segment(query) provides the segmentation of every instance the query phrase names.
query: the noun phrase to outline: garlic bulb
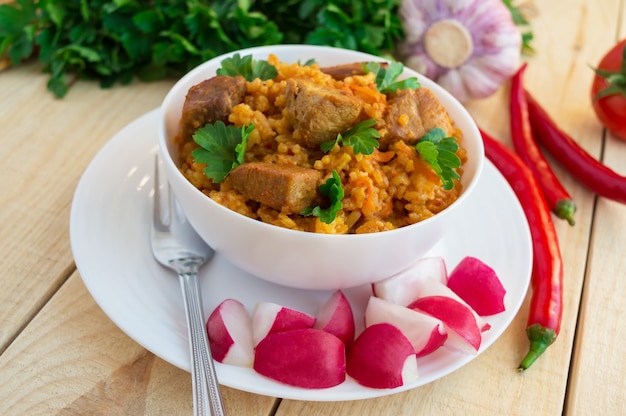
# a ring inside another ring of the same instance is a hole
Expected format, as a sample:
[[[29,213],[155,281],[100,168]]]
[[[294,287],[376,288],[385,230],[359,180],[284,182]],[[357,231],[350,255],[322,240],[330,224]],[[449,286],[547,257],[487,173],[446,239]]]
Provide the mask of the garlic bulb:
[[[399,10],[399,14],[405,33],[405,38],[397,49],[404,64],[435,81],[454,95],[460,102],[486,97],[494,93],[498,87],[514,73],[520,64],[521,45],[522,39],[519,29],[515,26],[510,12],[501,0],[403,0]]]

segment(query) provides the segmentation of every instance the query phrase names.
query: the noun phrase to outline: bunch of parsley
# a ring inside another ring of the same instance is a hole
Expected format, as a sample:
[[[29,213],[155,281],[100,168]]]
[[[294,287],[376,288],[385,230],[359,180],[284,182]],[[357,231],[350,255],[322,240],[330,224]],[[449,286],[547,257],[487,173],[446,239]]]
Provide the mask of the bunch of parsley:
[[[99,81],[102,87],[128,83],[137,77],[146,81],[179,76],[202,62],[224,53],[246,47],[285,43],[328,45],[362,51],[378,55],[388,55],[393,49],[394,43],[403,36],[402,26],[397,13],[400,0],[283,0],[204,0],[110,0],[15,0],[14,3],[0,5],[0,56],[7,54],[14,66],[31,57],[38,58],[46,72],[51,73],[47,88],[55,95],[62,98],[76,79],[91,79]]]

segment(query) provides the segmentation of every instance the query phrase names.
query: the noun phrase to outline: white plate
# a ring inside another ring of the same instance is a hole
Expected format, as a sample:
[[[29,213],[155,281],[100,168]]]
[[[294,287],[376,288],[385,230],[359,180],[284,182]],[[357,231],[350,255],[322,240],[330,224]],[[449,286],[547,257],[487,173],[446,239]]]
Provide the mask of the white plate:
[[[190,363],[187,332],[181,293],[178,280],[170,271],[163,268],[152,258],[149,242],[154,159],[157,152],[156,130],[158,110],[153,110],[133,122],[116,134],[100,151],[85,171],[76,190],[71,210],[70,227],[71,244],[77,267],[90,293],[109,318],[128,335],[151,352],[176,366],[189,371]],[[485,332],[480,352],[489,347],[505,330],[516,314],[525,296],[530,278],[532,258],[531,239],[526,219],[517,199],[504,179],[491,164],[487,163],[464,219],[456,225],[461,231],[456,238],[446,238],[429,253],[444,256],[450,270],[466,255],[479,257],[497,271],[507,291],[505,312],[487,319],[493,328]],[[395,389],[387,390],[364,388],[349,378],[341,385],[327,389],[312,390],[295,388],[274,382],[257,374],[251,369],[215,363],[221,384],[249,392],[290,399],[329,401],[364,399],[400,392],[434,381],[456,370],[476,357],[441,348],[434,353],[418,360],[420,376],[414,383]],[[218,254],[201,272],[201,287],[206,317],[226,297],[238,298],[251,310],[257,301],[271,301],[315,314],[318,306],[329,296],[330,292],[298,290],[280,286],[261,280],[234,267]],[[357,324],[362,321],[363,309],[370,292],[368,286],[347,290],[346,294],[353,307]]]

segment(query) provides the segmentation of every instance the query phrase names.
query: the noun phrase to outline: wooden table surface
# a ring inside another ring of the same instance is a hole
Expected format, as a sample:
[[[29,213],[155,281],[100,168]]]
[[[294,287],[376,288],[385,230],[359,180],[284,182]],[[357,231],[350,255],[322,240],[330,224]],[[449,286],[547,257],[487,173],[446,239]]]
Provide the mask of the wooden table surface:
[[[147,351],[112,323],[90,296],[75,265],[69,240],[69,215],[72,198],[79,179],[96,153],[115,133],[137,117],[158,106],[174,80],[101,90],[95,83],[79,82],[63,100],[54,99],[46,89],[47,78],[35,62],[0,72],[0,228],[0,386],[0,415],[192,415],[191,376]],[[230,415],[536,415],[626,415],[626,341],[622,326],[626,320],[626,255],[626,206],[592,194],[555,163],[557,172],[579,206],[575,226],[555,220],[565,264],[564,313],[562,331],[556,343],[524,374],[515,370],[528,345],[524,331],[528,307],[527,301],[505,333],[483,354],[459,370],[435,382],[407,392],[369,400],[337,402],[305,402],[262,396],[224,387],[223,396]],[[626,5],[624,0],[556,0],[545,2],[526,1],[534,29],[537,54],[532,58],[525,78],[527,87],[566,131],[573,135],[591,154],[626,176],[626,143],[603,131],[590,108],[589,89],[592,76],[591,68],[616,41],[626,36]],[[484,129],[509,144],[507,105],[509,87],[505,85],[491,98],[467,106]]]

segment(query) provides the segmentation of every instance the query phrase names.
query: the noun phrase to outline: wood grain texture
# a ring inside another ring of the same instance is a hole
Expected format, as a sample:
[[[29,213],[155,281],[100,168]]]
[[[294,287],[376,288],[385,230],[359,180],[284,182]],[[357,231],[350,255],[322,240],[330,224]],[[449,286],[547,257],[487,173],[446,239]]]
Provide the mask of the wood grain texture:
[[[0,353],[58,288],[74,269],[69,239],[69,212],[74,191],[82,173],[97,151],[120,129],[136,117],[158,106],[173,82],[167,81],[148,85],[140,83],[106,90],[101,90],[95,82],[79,82],[63,100],[55,99],[46,89],[47,75],[41,74],[39,65],[29,64],[22,67],[9,69],[0,75],[0,140],[4,157],[0,169],[0,224],[0,251],[11,254],[3,258],[0,282],[0,342]]]
[[[91,298],[78,274],[74,273],[12,344],[0,357],[0,373],[3,381],[0,385],[0,412],[3,416],[40,415],[72,416],[97,415],[135,416],[140,415],[192,415],[191,374],[171,365],[144,349],[116,327]],[[225,408],[230,414],[248,416],[268,414],[274,404],[275,399],[223,387]]]
[[[624,414],[626,402],[626,341],[623,336],[623,324],[626,320],[626,286],[623,281],[626,276],[626,257],[624,253],[626,246],[626,210],[623,205],[598,196],[591,236],[591,242],[584,290],[580,311],[579,323],[574,350],[567,400],[565,409],[568,415],[582,416],[593,414]],[[612,44],[626,37],[626,2],[622,0],[606,10],[602,19],[606,24],[608,41],[594,50],[590,59],[592,65],[596,65]],[[601,161],[620,174],[626,177],[626,143],[605,131]]]
[[[0,275],[0,415],[192,415],[190,375],[146,351],[115,326],[88,294],[74,266],[69,239],[69,214],[73,194],[81,174],[100,148],[119,130],[140,115],[158,106],[173,82],[141,83],[105,90],[90,82],[78,82],[63,100],[55,99],[45,88],[47,77],[35,62],[0,72],[0,151],[4,156],[0,169],[0,250],[4,253]],[[497,343],[465,367],[429,385],[403,393],[371,400],[339,402],[312,402],[276,399],[224,388],[224,399],[229,414],[236,415],[439,415],[624,415],[626,383],[626,344],[620,331],[626,316],[624,280],[626,237],[626,206],[595,196],[548,156],[578,206],[575,227],[555,218],[565,266],[565,312],[561,336],[525,374],[515,370],[528,345],[525,334],[528,301]],[[626,0],[559,0],[552,1],[522,0],[525,10],[531,14],[537,53],[529,61],[525,79],[527,88],[561,126],[589,152],[626,176],[626,143],[604,133],[592,110],[588,96],[593,73],[590,68],[617,39],[626,37]],[[509,84],[505,84],[491,98],[466,104],[480,126],[505,143],[510,144],[508,109]]]

